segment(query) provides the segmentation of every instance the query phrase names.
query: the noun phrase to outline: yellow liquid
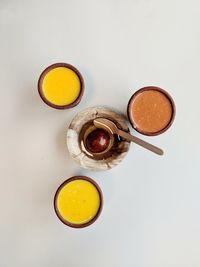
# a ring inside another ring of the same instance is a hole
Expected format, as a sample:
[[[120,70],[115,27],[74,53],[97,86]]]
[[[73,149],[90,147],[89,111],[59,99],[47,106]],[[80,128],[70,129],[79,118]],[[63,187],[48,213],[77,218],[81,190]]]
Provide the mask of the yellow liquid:
[[[81,224],[86,223],[90,221],[94,218],[98,211],[100,206],[100,196],[98,191],[95,186],[91,183],[85,180],[79,179],[80,180],[75,180],[68,183],[61,189],[57,198],[57,202],[56,204],[59,212],[62,218],[67,221],[71,223],[77,224]]]
[[[46,99],[50,102],[56,105],[61,106],[67,105],[73,103],[78,97],[80,93],[81,87],[81,83],[79,78],[77,74],[72,70],[68,68],[64,67],[58,67],[49,71],[44,78],[42,86],[43,92]]]

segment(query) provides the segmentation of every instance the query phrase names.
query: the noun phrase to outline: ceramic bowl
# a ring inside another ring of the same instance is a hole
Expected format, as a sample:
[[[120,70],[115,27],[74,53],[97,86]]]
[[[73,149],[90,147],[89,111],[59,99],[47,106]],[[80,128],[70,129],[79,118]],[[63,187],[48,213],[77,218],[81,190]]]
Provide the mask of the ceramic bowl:
[[[175,118],[176,110],[175,104],[172,97],[171,96],[167,91],[159,87],[155,86],[146,86],[136,91],[131,97],[128,103],[127,110],[127,115],[130,122],[130,123],[135,130],[141,134],[149,136],[155,136],[159,135],[163,133],[169,129],[173,123]],[[156,132],[150,132],[140,129],[134,121],[131,115],[131,109],[135,99],[136,99],[139,94],[141,94],[146,91],[153,91],[151,90],[156,91],[162,93],[169,101],[171,105],[172,113],[171,112],[171,117],[168,124],[163,128],[160,130]]]
[[[74,176],[64,181],[58,188],[55,194],[54,199],[54,209],[56,214],[60,220],[62,222],[66,225],[70,227],[77,228],[83,228],[88,226],[94,223],[98,218],[101,213],[103,205],[103,195],[101,189],[97,183],[92,179],[90,177],[82,176]],[[75,180],[85,180],[89,182],[94,185],[97,190],[99,194],[100,199],[100,203],[99,208],[95,216],[89,221],[85,223],[78,224],[72,223],[64,219],[60,213],[57,204],[57,200],[60,192],[65,185]]]
[[[47,105],[53,108],[62,110],[63,109],[68,109],[76,106],[77,105],[78,105],[82,98],[84,91],[84,80],[82,75],[77,68],[76,69],[73,65],[66,63],[56,63],[47,67],[41,74],[38,81],[38,91],[41,98]],[[43,92],[43,81],[48,72],[58,67],[62,67],[70,69],[74,72],[76,73],[80,80],[81,86],[80,92],[79,96],[75,99],[75,101],[67,105],[57,105],[49,101],[45,96]]]

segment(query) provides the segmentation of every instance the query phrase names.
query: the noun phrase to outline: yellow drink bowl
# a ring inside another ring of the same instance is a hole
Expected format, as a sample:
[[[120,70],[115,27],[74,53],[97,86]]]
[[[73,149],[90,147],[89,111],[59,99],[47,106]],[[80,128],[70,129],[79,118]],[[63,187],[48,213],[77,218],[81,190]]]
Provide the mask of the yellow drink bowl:
[[[82,76],[80,72],[73,66],[69,64],[65,63],[56,63],[51,65],[44,70],[40,76],[38,82],[38,91],[40,96],[45,103],[50,106],[57,109],[66,109],[71,108],[77,105],[80,101],[82,97],[84,90],[84,81]]]
[[[85,176],[75,176],[70,178],[61,184],[57,190],[54,199],[54,208],[56,213],[58,217],[65,225],[76,228],[82,228],[90,225],[96,221],[100,214],[102,209],[103,202],[103,198],[102,193],[100,188],[96,182],[90,178]]]

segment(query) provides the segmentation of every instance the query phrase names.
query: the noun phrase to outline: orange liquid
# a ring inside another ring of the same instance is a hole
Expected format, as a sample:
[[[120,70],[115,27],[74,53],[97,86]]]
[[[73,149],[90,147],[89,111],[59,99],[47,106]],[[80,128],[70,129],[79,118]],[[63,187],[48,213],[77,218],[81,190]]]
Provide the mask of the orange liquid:
[[[172,112],[173,112],[171,103],[167,96],[163,93],[155,90],[148,90],[140,93],[134,98],[132,103],[131,104],[131,119],[139,130],[150,133],[155,133],[165,128],[169,123],[172,117]]]

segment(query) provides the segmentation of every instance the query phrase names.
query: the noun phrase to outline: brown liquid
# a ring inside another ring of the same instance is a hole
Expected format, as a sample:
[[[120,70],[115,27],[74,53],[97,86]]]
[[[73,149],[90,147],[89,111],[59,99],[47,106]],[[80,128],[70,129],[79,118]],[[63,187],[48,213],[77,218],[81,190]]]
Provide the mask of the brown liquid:
[[[155,90],[147,90],[140,93],[133,99],[131,104],[130,105],[130,113],[131,119],[138,130],[149,133],[153,133],[158,132],[164,129],[169,123],[172,117],[173,112],[171,103],[167,96],[163,93]]]
[[[86,145],[87,149],[93,153],[98,153],[102,152],[108,148],[110,140],[110,136],[109,135],[105,130],[101,129],[96,129],[93,131],[87,136],[86,141]]]
[[[113,145],[111,148],[111,149],[104,153],[104,152],[103,148],[102,151],[103,153],[99,153],[99,155],[96,150],[95,152],[93,151],[92,153],[90,145],[88,145],[88,139],[87,137],[85,141],[84,137],[86,132],[89,128],[94,127],[93,120],[90,120],[92,121],[88,121],[85,125],[84,124],[80,132],[79,137],[80,149],[83,150],[86,155],[91,158],[97,160],[105,160],[110,157],[115,157],[120,153],[121,153],[120,149],[121,147],[120,143],[124,141],[124,139],[119,136],[115,134],[114,135],[114,140]],[[118,128],[121,128],[119,124],[116,122],[115,122],[118,126]],[[113,119],[109,117],[108,117],[105,117],[111,120]],[[89,154],[85,151],[91,152],[91,154]],[[110,137],[109,138],[110,140]]]

